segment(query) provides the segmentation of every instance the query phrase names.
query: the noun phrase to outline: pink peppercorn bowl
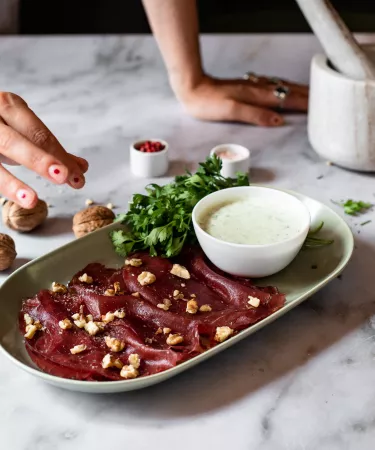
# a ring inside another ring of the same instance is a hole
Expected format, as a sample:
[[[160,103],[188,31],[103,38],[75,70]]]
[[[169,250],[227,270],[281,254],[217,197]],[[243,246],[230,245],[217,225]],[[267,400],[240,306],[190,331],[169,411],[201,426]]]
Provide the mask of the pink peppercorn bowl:
[[[132,173],[136,176],[146,178],[161,177],[167,173],[169,165],[169,156],[168,154],[169,146],[167,142],[161,139],[142,139],[144,140],[139,140],[130,145],[130,165]],[[162,150],[151,153],[143,152],[138,149],[145,143],[149,141],[161,143],[164,147]]]

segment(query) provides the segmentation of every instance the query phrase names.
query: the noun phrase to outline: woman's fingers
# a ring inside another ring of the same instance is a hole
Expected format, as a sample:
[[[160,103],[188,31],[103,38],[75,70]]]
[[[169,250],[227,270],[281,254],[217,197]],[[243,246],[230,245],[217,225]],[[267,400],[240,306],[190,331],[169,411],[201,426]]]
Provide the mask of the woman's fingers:
[[[277,108],[281,107],[288,110],[303,111],[303,112],[307,111],[308,105],[308,97],[301,93],[290,88],[284,100],[279,99],[276,94],[277,85],[265,85],[251,84],[240,80],[237,85],[236,93],[235,94],[236,100],[258,106],[269,108]]]
[[[77,163],[80,167],[83,173],[86,173],[89,167],[89,164],[87,160],[78,156],[74,155],[69,153],[70,156],[75,159]]]
[[[9,93],[0,93],[0,115],[6,125],[0,124],[0,149],[4,155],[29,168],[35,171],[35,164],[41,166],[38,173],[50,179],[56,183],[67,183],[75,188],[79,188],[83,186],[85,182],[81,166],[76,159],[66,152],[57,139],[19,96]],[[18,158],[13,157],[15,153],[21,153],[16,151],[15,145],[23,145],[23,155]],[[32,145],[27,145],[25,141],[19,138],[24,137]],[[12,128],[18,135],[10,132]],[[4,141],[8,141],[4,148]],[[3,138],[1,133],[5,133]],[[8,129],[4,128],[8,125]]]
[[[294,91],[299,93],[305,96],[309,96],[309,88],[308,86],[296,83],[286,80],[275,77],[276,78],[272,78],[261,76],[259,76],[257,82],[253,82],[254,85],[264,85],[276,87],[278,85],[283,85],[288,87]]]
[[[18,179],[2,166],[0,164],[0,193],[5,197],[15,202],[24,208],[30,209],[36,206],[38,199],[36,192],[24,183]]]
[[[67,166],[63,164],[53,155],[38,147],[9,126],[0,123],[0,153],[6,157],[34,171],[44,177],[58,184],[69,182],[73,187],[78,188],[82,187],[85,181],[82,172],[77,163],[74,164],[78,167],[71,173]]]
[[[271,110],[251,105],[244,103],[229,100],[227,105],[228,111],[227,110],[226,120],[230,120],[262,126],[273,127],[281,126],[284,122],[283,117]]]

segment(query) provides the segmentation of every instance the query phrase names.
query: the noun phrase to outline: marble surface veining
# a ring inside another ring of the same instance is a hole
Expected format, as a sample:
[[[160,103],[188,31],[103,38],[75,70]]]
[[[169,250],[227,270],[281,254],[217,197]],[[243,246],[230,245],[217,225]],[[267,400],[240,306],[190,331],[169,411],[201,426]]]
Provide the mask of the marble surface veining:
[[[161,449],[312,450],[371,450],[375,444],[375,295],[374,287],[375,223],[374,212],[363,217],[374,221],[361,228],[357,219],[346,218],[355,233],[356,247],[352,261],[340,280],[336,279],[311,299],[262,331],[203,364],[165,383],[142,391],[113,396],[92,396],[60,390],[47,385],[18,369],[0,354],[0,448],[15,450],[66,450],[116,448]],[[172,162],[170,176],[181,172],[184,166],[192,168],[217,144],[232,141],[252,149],[252,180],[297,190],[330,205],[330,199],[353,198],[372,201],[375,193],[374,176],[346,171],[321,161],[308,145],[305,116],[289,116],[287,125],[278,129],[265,129],[235,124],[216,124],[199,122],[187,116],[173,97],[156,45],[150,37],[0,38],[0,88],[21,94],[55,133],[68,151],[87,157],[91,165],[83,191],[53,185],[23,168],[10,169],[34,187],[52,206],[48,222],[34,233],[25,235],[10,233],[16,240],[18,255],[14,268],[73,239],[71,228],[72,214],[83,207],[86,197],[105,204],[110,201],[123,211],[132,193],[143,189],[145,181],[131,177],[128,166],[128,146],[131,141],[145,137],[160,137],[170,142]],[[202,41],[206,71],[219,76],[240,76],[247,70],[308,82],[310,57],[320,48],[315,39],[307,35],[220,36],[205,36]]]

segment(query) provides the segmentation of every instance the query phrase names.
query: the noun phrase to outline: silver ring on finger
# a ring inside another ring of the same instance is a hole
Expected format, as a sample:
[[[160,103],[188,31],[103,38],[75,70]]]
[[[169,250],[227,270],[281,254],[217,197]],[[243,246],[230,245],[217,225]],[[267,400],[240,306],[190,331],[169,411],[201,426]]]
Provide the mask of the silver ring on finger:
[[[290,88],[284,85],[278,85],[273,91],[274,96],[279,100],[279,107],[281,110],[284,106],[285,101],[288,96],[290,93]]]
[[[255,73],[251,72],[246,72],[243,77],[243,79],[256,83],[260,82],[259,81],[259,78]]]

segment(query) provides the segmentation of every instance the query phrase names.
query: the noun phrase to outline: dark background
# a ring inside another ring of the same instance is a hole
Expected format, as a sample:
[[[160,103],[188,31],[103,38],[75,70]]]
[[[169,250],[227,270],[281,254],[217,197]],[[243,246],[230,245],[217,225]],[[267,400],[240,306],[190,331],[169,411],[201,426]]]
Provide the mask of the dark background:
[[[70,34],[145,33],[150,32],[142,5],[141,0],[21,0],[20,17],[20,32],[24,34]],[[309,32],[309,28],[294,0],[198,0],[201,33],[240,33],[263,32]],[[351,30],[360,32],[375,31],[375,0],[332,0],[332,2],[346,22]]]

